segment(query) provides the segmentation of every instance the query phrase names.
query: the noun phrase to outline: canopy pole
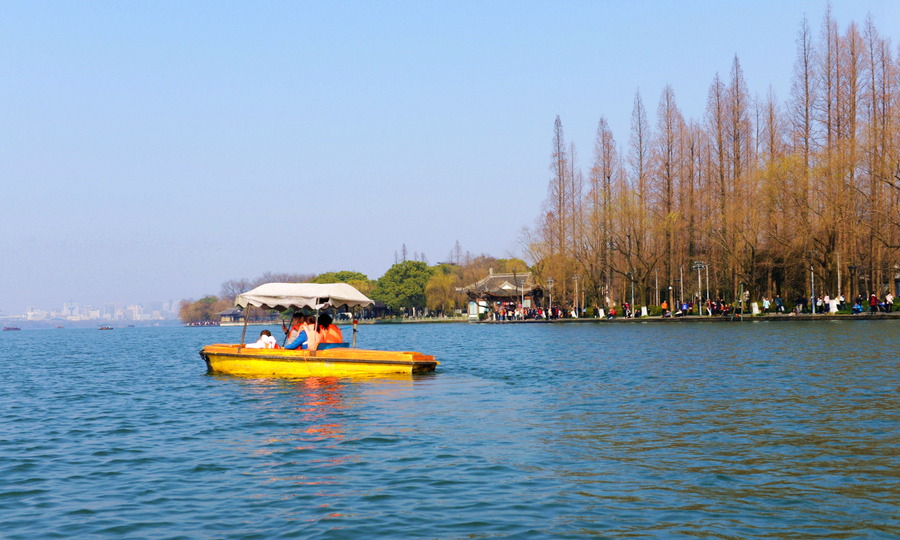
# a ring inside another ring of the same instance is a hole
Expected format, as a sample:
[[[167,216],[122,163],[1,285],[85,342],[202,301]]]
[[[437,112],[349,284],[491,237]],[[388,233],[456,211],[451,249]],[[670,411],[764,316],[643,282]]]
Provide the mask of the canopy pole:
[[[318,344],[319,314],[319,309],[317,306],[316,311],[316,317],[314,327],[314,332],[316,335],[316,349],[310,351],[310,356],[315,356],[315,353],[318,348]],[[308,338],[307,343],[311,343],[311,339]]]
[[[252,310],[252,306],[248,303],[247,308],[247,312],[245,315],[245,320],[242,333],[241,342],[239,346],[239,349],[243,347],[245,340],[245,336],[248,322],[251,310]]]

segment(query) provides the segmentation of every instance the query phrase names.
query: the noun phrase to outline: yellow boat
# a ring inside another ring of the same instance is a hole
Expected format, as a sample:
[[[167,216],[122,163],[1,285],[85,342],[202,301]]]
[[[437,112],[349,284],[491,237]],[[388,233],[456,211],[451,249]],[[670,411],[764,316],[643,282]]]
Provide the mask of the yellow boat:
[[[316,351],[276,349],[247,349],[235,344],[216,344],[205,346],[200,353],[205,361],[210,372],[222,372],[237,375],[276,376],[296,377],[315,376],[372,375],[402,373],[417,373],[433,371],[438,364],[434,357],[415,352],[402,352],[339,348]]]
[[[206,346],[199,352],[209,371],[236,375],[288,377],[406,374],[434,371],[438,363],[433,356],[414,352],[386,351],[355,349],[356,324],[353,325],[353,348],[343,345],[322,350],[297,350],[245,348],[244,341],[249,311],[253,307],[280,311],[306,309],[318,311],[330,307],[338,308],[371,305],[373,301],[348,284],[269,283],[237,296],[234,304],[248,310],[240,344],[215,344]]]

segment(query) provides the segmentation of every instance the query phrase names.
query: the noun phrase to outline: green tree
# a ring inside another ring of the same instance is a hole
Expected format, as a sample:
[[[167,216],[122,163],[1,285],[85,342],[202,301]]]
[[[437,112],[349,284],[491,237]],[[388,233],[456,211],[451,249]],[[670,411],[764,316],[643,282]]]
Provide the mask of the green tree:
[[[351,271],[340,271],[336,272],[328,272],[320,274],[310,282],[319,284],[336,283],[351,283],[351,281],[368,281],[369,279],[366,275],[359,272]]]
[[[371,280],[363,273],[352,271],[339,271],[337,272],[327,272],[319,275],[310,282],[315,283],[325,284],[330,283],[345,283],[354,287],[362,293],[366,295],[370,295],[375,287],[375,281]]]
[[[454,273],[454,268],[449,265],[441,264],[432,268],[433,273],[426,285],[425,289],[428,309],[434,311],[443,312],[445,313],[459,306],[464,299],[462,295],[456,291],[459,282],[458,278]]]
[[[416,261],[403,261],[392,266],[378,281],[372,293],[373,299],[383,301],[386,306],[394,310],[399,310],[405,308],[424,308],[426,304],[425,288],[433,272],[424,262]]]

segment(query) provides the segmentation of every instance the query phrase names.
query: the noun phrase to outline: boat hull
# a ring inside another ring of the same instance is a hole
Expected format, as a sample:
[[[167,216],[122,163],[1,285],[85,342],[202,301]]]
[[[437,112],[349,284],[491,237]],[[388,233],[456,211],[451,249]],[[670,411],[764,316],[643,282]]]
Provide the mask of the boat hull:
[[[342,348],[319,351],[274,349],[250,349],[228,344],[216,344],[204,347],[199,353],[207,365],[209,372],[226,373],[236,375],[274,377],[342,376],[392,374],[403,373],[409,374],[433,371],[439,363],[432,356],[413,352],[380,351]]]

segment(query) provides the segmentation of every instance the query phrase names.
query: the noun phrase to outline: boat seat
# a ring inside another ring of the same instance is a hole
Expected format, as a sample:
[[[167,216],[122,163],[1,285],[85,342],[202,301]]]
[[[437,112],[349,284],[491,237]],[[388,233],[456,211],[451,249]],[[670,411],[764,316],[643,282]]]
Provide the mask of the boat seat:
[[[322,343],[317,346],[317,350],[323,350],[339,348],[349,348],[350,343]]]

